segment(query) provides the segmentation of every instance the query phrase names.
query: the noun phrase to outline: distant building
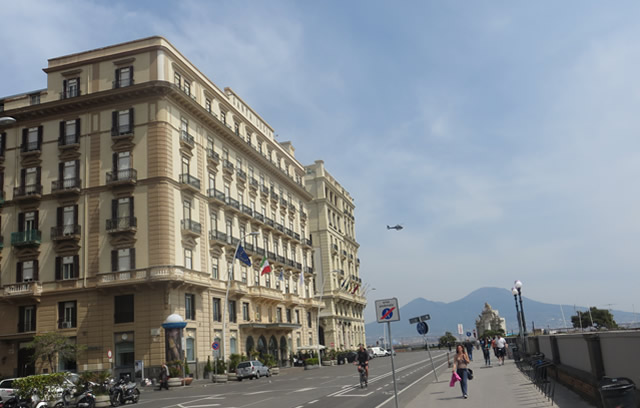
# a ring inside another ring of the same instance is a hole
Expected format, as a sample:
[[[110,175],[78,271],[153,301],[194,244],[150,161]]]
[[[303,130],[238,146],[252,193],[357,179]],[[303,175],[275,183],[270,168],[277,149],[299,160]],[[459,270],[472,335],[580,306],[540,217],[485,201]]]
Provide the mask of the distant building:
[[[499,311],[492,309],[490,305],[485,302],[484,308],[482,312],[476,320],[476,326],[477,332],[479,337],[482,337],[483,333],[490,330],[492,331],[503,330],[506,334],[506,324],[505,319],[499,316]]]

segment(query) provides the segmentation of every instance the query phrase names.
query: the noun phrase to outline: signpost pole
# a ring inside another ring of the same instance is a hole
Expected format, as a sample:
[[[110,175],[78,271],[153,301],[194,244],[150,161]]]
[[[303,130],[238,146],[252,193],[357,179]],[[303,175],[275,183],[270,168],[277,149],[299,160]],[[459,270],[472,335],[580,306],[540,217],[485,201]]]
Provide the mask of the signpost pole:
[[[395,373],[394,360],[394,352],[391,334],[391,329],[390,322],[387,322],[388,339],[390,344],[391,352],[391,360],[393,379],[394,386],[395,406],[397,408],[399,407],[398,402],[398,395],[396,377]]]
[[[437,382],[439,381],[438,378],[436,370],[432,357],[430,350],[430,349],[426,335],[424,337],[425,341],[425,345],[426,345],[429,356],[436,381]]]

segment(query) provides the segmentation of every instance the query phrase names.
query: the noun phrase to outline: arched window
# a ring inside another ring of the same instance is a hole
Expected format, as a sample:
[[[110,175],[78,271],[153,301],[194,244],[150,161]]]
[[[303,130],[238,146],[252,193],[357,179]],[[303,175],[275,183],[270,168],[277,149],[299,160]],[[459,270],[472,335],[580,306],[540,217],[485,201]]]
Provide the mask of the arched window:
[[[186,342],[186,357],[187,361],[195,361],[195,339],[191,337],[187,337]]]
[[[245,350],[247,357],[251,357],[251,353],[254,349],[255,346],[253,337],[252,336],[248,336],[246,341],[246,345]]]

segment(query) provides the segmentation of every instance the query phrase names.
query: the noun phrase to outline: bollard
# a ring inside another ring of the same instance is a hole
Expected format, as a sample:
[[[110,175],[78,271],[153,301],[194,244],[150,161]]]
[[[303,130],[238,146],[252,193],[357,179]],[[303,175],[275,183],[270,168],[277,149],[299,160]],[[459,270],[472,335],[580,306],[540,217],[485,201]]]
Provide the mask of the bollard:
[[[452,366],[452,364],[450,360],[450,354],[451,353],[447,352],[447,356],[448,366],[450,369]]]

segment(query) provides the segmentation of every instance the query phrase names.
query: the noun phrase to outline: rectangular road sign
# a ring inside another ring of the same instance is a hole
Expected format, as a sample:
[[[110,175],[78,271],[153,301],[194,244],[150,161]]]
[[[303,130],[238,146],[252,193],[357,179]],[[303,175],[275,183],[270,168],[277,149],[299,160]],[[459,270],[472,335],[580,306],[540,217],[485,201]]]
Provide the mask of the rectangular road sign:
[[[392,298],[390,299],[376,300],[375,302],[376,308],[377,322],[380,323],[399,321],[400,317],[397,298]]]
[[[409,319],[410,324],[415,324],[420,322],[420,318],[416,317],[417,318],[413,318]]]
[[[425,321],[430,320],[430,316],[431,315],[428,314],[420,316],[420,320],[423,321]]]
[[[458,324],[458,333],[459,335],[463,335],[464,334],[463,325],[464,324]]]

